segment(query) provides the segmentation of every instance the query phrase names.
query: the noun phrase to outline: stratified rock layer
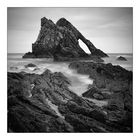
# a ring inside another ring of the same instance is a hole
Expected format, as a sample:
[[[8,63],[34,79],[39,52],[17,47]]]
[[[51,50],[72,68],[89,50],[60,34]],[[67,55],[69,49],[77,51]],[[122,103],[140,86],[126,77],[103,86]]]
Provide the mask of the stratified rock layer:
[[[56,25],[61,26],[59,27],[64,27],[71,31],[75,36],[78,41],[79,39],[83,41],[86,45],[90,51],[92,55],[103,57],[107,57],[107,54],[106,54],[102,51],[101,50],[96,48],[90,41],[91,40],[86,39],[72,24],[64,18],[61,18],[61,19],[57,21]]]
[[[72,62],[69,66],[70,68],[75,69],[80,73],[84,74],[88,74],[94,81],[92,85],[90,85],[90,89],[84,93],[82,95],[86,98],[94,100],[96,99],[98,102],[103,101],[105,101],[109,103],[107,105],[103,107],[106,112],[108,113],[108,117],[109,125],[111,124],[115,126],[114,127],[118,128],[118,123],[123,129],[124,125],[127,129],[127,132],[132,131],[133,119],[132,121],[133,115],[133,103],[132,105],[133,100],[132,87],[133,79],[133,75],[132,71],[128,71],[123,68],[119,66],[114,66],[111,64],[107,64],[88,62]],[[119,130],[122,131],[124,130]]]
[[[32,52],[27,53],[22,57],[25,58],[49,58],[53,58],[56,60],[60,60],[68,58],[78,58],[82,57],[87,58],[85,57],[90,57],[90,55],[86,54],[83,49],[79,46],[79,42],[78,41],[79,39],[83,41],[87,46],[89,49],[91,53],[91,55],[101,57],[105,57],[108,55],[103,52],[95,47],[92,43],[83,36],[70,22],[63,18],[62,18],[55,24],[50,20],[49,20],[45,17],[41,19],[41,29],[39,33],[38,37],[35,43],[32,44]]]
[[[132,90],[130,86],[132,83],[132,73],[127,71],[121,67],[113,66],[110,64],[102,64],[83,62],[74,62],[70,64],[70,68],[76,68],[79,72],[89,74],[95,81],[95,85],[92,85],[90,89],[82,95],[85,97],[81,97],[70,91],[68,87],[70,85],[70,81],[61,73],[57,72],[53,73],[47,70],[41,75],[24,73],[8,73],[8,132],[132,132]],[[109,102],[104,106],[98,106],[91,100],[95,99],[100,100],[106,100]],[[103,90],[103,88],[108,90],[114,93],[107,96],[107,91]],[[114,88],[115,84],[118,88]],[[107,89],[111,87],[111,90]],[[121,72],[123,75],[122,77]]]

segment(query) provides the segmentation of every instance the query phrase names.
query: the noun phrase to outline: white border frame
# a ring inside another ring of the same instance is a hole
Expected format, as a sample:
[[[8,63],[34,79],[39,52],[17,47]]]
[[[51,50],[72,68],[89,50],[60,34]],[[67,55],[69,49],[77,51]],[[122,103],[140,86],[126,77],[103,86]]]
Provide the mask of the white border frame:
[[[139,87],[139,70],[140,70],[138,66],[139,62],[140,44],[139,46],[140,38],[140,34],[139,36],[140,28],[140,19],[139,21],[140,15],[139,17],[140,9],[139,0],[138,0],[134,4],[134,0],[1,0],[0,9],[0,32],[1,30],[0,37],[1,41],[0,48],[0,84],[1,86],[0,95],[0,139],[14,139],[14,140],[18,139],[22,140],[29,139],[52,139],[50,140],[57,139],[70,139],[68,140],[75,139],[114,139],[112,140],[125,139],[130,140],[134,139],[139,139],[139,128],[139,122],[140,118],[139,107],[140,98]],[[125,133],[104,133],[106,134],[100,133],[72,133],[67,134],[61,133],[33,133],[35,134],[30,133],[22,134],[24,133],[17,134],[11,133],[7,133],[7,7],[133,7],[133,30],[134,34],[133,45],[133,62],[134,69],[133,67],[134,77],[134,82],[133,86],[134,90],[134,95],[133,102],[134,108],[133,117],[134,115],[133,122],[133,127],[134,125],[133,133],[123,134]]]

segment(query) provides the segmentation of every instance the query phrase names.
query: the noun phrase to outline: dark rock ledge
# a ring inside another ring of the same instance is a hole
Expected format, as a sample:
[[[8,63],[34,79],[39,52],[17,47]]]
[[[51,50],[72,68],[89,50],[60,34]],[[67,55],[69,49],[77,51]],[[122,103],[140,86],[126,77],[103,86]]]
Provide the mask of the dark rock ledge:
[[[107,64],[88,62],[71,62],[69,66],[70,68],[75,69],[80,73],[84,74],[88,74],[94,81],[89,90],[82,94],[84,98],[85,97],[91,99],[95,99],[99,101],[104,101],[108,102],[108,105],[103,107],[102,109],[108,113],[108,118],[110,123],[114,124],[115,127],[118,123],[122,126],[127,126],[127,132],[131,132],[132,131],[133,119],[132,121],[133,115],[133,96],[132,91],[133,75],[132,71],[128,71],[125,69],[119,66],[113,66],[111,63]]]
[[[107,101],[108,98],[108,106],[98,107],[95,103],[77,95],[69,90],[68,86],[71,82],[61,73],[52,73],[47,69],[42,75],[23,73],[8,73],[8,132],[132,132],[132,92],[131,88],[132,80],[132,73],[127,71],[120,67],[115,66],[115,67],[110,64],[103,64],[85,63],[81,62],[77,63],[75,62],[70,64],[70,68],[75,68],[81,73],[89,73],[92,78],[95,78],[95,83],[90,90],[83,94],[84,96],[92,99],[98,96],[92,96],[94,93],[102,95]],[[102,90],[106,88],[109,91],[113,92],[113,95],[109,96],[105,96],[105,92]],[[96,85],[96,90],[93,89]],[[102,80],[105,83],[101,83]],[[114,88],[116,84],[117,88]]]

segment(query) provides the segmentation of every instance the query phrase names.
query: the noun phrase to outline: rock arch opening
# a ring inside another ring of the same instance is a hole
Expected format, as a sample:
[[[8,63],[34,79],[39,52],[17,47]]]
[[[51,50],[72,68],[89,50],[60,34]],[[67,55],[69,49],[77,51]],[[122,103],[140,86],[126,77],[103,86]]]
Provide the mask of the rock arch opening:
[[[85,43],[80,39],[78,41],[80,46],[84,51],[85,52],[88,54],[92,54],[91,53],[89,49]]]

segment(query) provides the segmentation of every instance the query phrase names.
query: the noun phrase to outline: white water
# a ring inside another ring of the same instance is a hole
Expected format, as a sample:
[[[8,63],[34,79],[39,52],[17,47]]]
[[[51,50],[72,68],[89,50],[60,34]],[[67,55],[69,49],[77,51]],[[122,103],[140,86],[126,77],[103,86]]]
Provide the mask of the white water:
[[[70,90],[74,92],[78,95],[81,96],[83,92],[87,91],[88,85],[93,83],[93,80],[88,77],[90,76],[87,75],[79,74],[74,70],[71,69],[67,66],[70,64],[66,63],[57,63],[52,61],[52,59],[22,59],[22,54],[12,54],[8,55],[8,71],[11,72],[19,72],[23,71],[23,72],[40,74],[44,72],[47,69],[51,70],[53,72],[60,72],[64,74],[71,82],[71,84],[69,87]],[[125,68],[129,70],[131,70],[133,69],[132,65],[133,59],[132,55],[125,55],[127,56],[121,55],[122,56],[126,57],[128,61],[116,61],[116,59],[118,55],[114,54],[112,55],[108,55],[111,56],[108,58],[104,58],[105,63],[111,63],[115,65],[120,65]],[[109,103],[106,101],[101,101],[94,99],[84,98],[95,103],[95,104],[100,107],[105,106]],[[62,117],[57,108],[55,105],[48,101],[47,101],[48,103],[51,107],[57,114],[57,115]],[[26,65],[30,63],[32,63],[36,65],[38,67],[31,67],[25,68],[25,64]]]
[[[65,62],[59,63],[54,62],[50,59],[23,59],[22,60],[21,55],[12,55],[8,57],[8,71],[11,72],[21,72],[21,71],[29,73],[33,73],[40,74],[44,72],[47,69],[51,70],[51,72],[60,72],[64,74],[71,82],[71,85],[69,87],[70,90],[76,93],[80,96],[81,96],[81,94],[87,90],[88,86],[88,85],[93,83],[93,80],[89,78],[89,75],[78,74],[76,71],[77,70],[73,70],[68,67],[68,63],[63,63]],[[24,66],[30,63],[32,63],[36,65],[38,67],[29,67],[27,68]]]

